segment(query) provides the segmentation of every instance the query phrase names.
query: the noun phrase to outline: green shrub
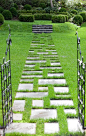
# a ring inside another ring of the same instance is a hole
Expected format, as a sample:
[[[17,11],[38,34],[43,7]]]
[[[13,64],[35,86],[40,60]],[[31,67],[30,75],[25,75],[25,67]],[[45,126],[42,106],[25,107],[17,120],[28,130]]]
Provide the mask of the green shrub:
[[[1,14],[4,10],[1,6],[0,8],[0,12]]]
[[[66,12],[58,12],[55,14],[59,14],[68,15],[68,13]]]
[[[52,16],[51,14],[34,14],[35,20],[51,20]]]
[[[68,19],[68,16],[67,15],[63,15],[65,16],[65,20],[67,23]]]
[[[17,16],[17,12],[16,8],[12,7],[10,10],[10,12],[11,12],[13,17],[16,17]]]
[[[75,15],[73,19],[73,23],[78,24],[76,25],[81,25],[83,21],[83,19],[81,15]]]
[[[12,18],[12,13],[8,10],[4,10],[2,13],[6,21],[7,20],[11,20]]]
[[[86,22],[86,12],[81,12],[80,14],[83,18],[83,22]]]
[[[66,12],[66,9],[62,7],[59,11],[60,12]]]
[[[65,15],[55,15],[53,16],[52,17],[52,23],[63,23],[67,20],[66,19]]]
[[[46,4],[42,2],[42,4],[41,2],[39,6],[43,8],[42,9],[46,8]]]
[[[32,6],[31,8],[31,5],[27,4],[25,6],[24,4],[24,9],[27,10],[31,10]]]
[[[50,13],[51,8],[49,7],[47,7],[44,9],[46,13]]]
[[[73,9],[71,12],[71,13],[76,14],[78,13],[77,10]]]
[[[18,11],[18,6],[15,2],[14,5],[14,6]]]
[[[20,21],[25,22],[34,22],[34,16],[32,15],[20,15],[19,18]]]
[[[3,24],[4,22],[4,17],[0,12],[0,24]]]

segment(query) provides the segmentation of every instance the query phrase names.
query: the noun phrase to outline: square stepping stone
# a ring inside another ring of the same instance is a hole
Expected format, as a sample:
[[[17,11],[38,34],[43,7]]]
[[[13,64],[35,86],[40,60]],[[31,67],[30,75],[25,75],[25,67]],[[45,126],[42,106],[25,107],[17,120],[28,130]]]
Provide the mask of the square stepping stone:
[[[33,98],[42,98],[46,96],[48,96],[48,92],[26,92],[28,93],[24,92],[26,93],[20,92],[18,93],[16,93],[16,97],[14,98],[20,98],[24,97]]]
[[[55,96],[65,98],[63,97],[67,98],[72,96],[70,95],[57,95]]]
[[[58,63],[51,63],[51,67],[52,66],[60,65],[60,62],[56,62]]]
[[[64,109],[65,114],[76,114],[76,110],[74,109]]]
[[[49,45],[47,46],[51,46],[51,47],[56,45]]]
[[[71,100],[50,100],[50,105],[59,106],[73,106],[73,101]]]
[[[38,118],[48,119],[52,118],[53,119],[57,118],[57,110],[55,109],[33,109],[32,108],[31,113],[30,119],[40,119]]]
[[[43,100],[32,100],[32,106],[43,107]]]
[[[69,118],[67,119],[68,127],[69,132],[82,132],[83,134],[84,130],[82,128],[82,127],[78,119],[73,118]]]
[[[22,78],[32,78],[36,77],[40,78],[44,76],[41,75],[22,75]]]
[[[57,93],[68,93],[69,92],[69,88],[67,87],[54,87],[54,91]]]
[[[44,123],[44,132],[45,134],[49,134],[58,133],[59,131],[59,124],[57,123]]]
[[[42,90],[48,90],[48,87],[38,87],[38,90],[44,91]]]
[[[58,57],[58,55],[52,55],[54,54],[50,55],[44,55],[44,57]]]
[[[16,111],[24,111],[25,101],[26,100],[15,100],[13,104],[13,110]]]
[[[22,114],[17,114],[13,113],[13,120],[22,120]]]
[[[34,51],[29,51],[30,53],[34,53]]]
[[[39,79],[38,82],[39,85],[52,84],[66,84],[66,80],[64,79]]]
[[[36,123],[12,123],[12,125],[11,123],[6,131],[6,133],[12,133],[16,132],[17,133],[30,134],[36,134]]]
[[[33,84],[19,84],[18,89],[18,91],[23,90],[33,90]]]
[[[63,77],[65,75],[62,73],[48,73],[48,77],[53,77],[54,76],[59,77]]]

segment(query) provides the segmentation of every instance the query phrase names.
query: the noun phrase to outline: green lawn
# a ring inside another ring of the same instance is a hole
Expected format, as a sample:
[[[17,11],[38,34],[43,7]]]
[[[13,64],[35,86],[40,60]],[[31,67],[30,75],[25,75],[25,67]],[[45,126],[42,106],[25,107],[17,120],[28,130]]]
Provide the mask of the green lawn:
[[[27,23],[16,21],[5,21],[5,23],[1,26],[0,27],[0,52],[1,50],[0,57],[0,63],[2,63],[2,59],[4,55],[5,57],[4,53],[6,49],[6,40],[8,36],[8,24],[10,25],[11,29],[12,46],[11,47],[11,59],[12,81],[13,99],[14,100],[18,87],[24,66],[26,58],[27,58],[28,52],[30,48],[30,44],[33,38],[34,38],[34,34],[32,32],[32,24],[52,24],[53,26],[53,32],[51,35],[53,43],[54,42],[57,53],[58,53],[62,68],[63,68],[64,75],[67,82],[68,87],[73,99],[74,105],[77,111],[77,36],[75,36],[76,30],[76,26],[68,22],[66,23],[57,24],[53,23],[53,25],[51,21],[36,21],[33,23]],[[86,61],[86,55],[85,51],[86,47],[86,39],[85,41],[86,33],[86,23],[84,23],[81,28],[78,29],[78,35],[80,36],[81,40],[81,46],[82,54],[84,57],[85,63]],[[31,106],[31,99],[26,99],[26,105],[25,109],[26,109],[27,112],[25,113],[24,112],[25,118],[24,117],[23,121],[29,121],[27,120],[29,115],[25,114],[28,112],[27,110],[29,108],[30,110]],[[40,119],[37,123],[37,124],[40,129],[37,130],[37,133],[42,135],[42,130],[43,124],[40,125],[41,122]],[[45,108],[48,104],[49,106],[49,100],[48,98],[44,98],[45,104],[44,102]],[[60,110],[64,111],[63,110],[62,107],[60,107],[56,110],[58,110],[58,117],[60,114]],[[43,71],[43,76],[46,77],[47,71]],[[0,125],[2,125],[2,118],[0,115]],[[38,69],[39,67],[40,66],[36,65],[35,69]],[[47,58],[47,65],[49,65],[49,61]],[[35,83],[34,84],[34,89],[37,87]],[[52,42],[48,40],[44,41],[46,42]],[[63,114],[61,114],[61,118],[59,119],[60,121],[63,115]],[[65,120],[66,116],[64,118],[65,125],[66,124]],[[1,98],[0,99],[0,106],[1,104]],[[28,102],[30,104],[28,107]],[[37,82],[37,79],[34,80]],[[1,97],[1,93],[0,92],[0,97]],[[64,130],[61,130],[62,134],[63,133],[62,131]],[[43,122],[45,121],[43,120],[41,121]],[[48,97],[51,97],[51,93],[50,96]],[[52,86],[49,87],[52,88]],[[61,122],[62,123],[63,119]],[[84,32],[84,36],[83,34]],[[47,104],[46,102],[47,100]],[[1,106],[0,108],[1,110]],[[1,115],[1,111],[0,113]]]

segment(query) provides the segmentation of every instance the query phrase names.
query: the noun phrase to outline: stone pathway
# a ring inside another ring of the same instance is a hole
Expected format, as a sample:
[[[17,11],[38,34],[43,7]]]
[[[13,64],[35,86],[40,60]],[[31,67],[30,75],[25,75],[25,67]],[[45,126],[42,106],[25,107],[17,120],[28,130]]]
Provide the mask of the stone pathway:
[[[72,131],[72,133],[79,132],[83,132],[83,131],[79,122],[77,118],[76,119],[77,114],[76,110],[75,110],[73,101],[67,85],[66,79],[64,78],[64,74],[60,63],[56,49],[54,44],[50,44],[48,40],[51,39],[52,41],[52,38],[50,34],[45,36],[44,38],[42,34],[38,34],[36,35],[38,36],[34,35],[34,40],[32,42],[25,64],[20,81],[20,83],[18,87],[18,91],[16,94],[15,99],[13,105],[13,112],[14,110],[13,118],[15,122],[11,125],[9,127],[6,131],[6,133],[19,132],[19,133],[36,134],[38,135],[37,128],[38,130],[37,120],[43,119],[44,124],[42,133],[47,134],[52,134],[57,133],[58,136],[61,132],[63,127],[64,128],[65,128],[65,124],[63,121],[62,127],[61,129],[61,124],[62,118],[60,121],[60,112],[61,114],[64,119],[65,116],[67,125],[66,126],[68,129],[69,135]],[[28,116],[25,123],[25,116],[28,111]],[[27,100],[30,101],[30,102],[27,107]],[[67,130],[63,130],[65,134],[63,135],[65,136]],[[45,41],[47,41],[47,44],[45,44]],[[38,39],[39,36],[39,41]],[[42,125],[41,123],[40,126]]]

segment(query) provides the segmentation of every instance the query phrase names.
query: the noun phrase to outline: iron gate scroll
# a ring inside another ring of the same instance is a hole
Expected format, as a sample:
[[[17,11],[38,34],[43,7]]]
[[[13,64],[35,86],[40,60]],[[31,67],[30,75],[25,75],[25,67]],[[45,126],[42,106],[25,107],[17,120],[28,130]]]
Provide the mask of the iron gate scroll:
[[[9,29],[9,34],[8,38],[6,42],[7,42],[7,45],[5,54],[5,58],[3,58],[3,64],[1,64],[1,85],[2,101],[2,108],[3,124],[2,128],[3,130],[3,135],[5,136],[5,130],[9,124],[13,122],[13,118],[12,105],[12,91],[11,76],[11,67],[10,52],[10,46],[12,42],[10,38],[11,36],[10,31],[11,33],[10,26]]]
[[[85,128],[85,64],[81,53],[80,42],[80,37],[79,39],[78,34],[76,31],[77,37],[77,83],[78,97],[78,117],[81,124],[83,128],[84,130]]]

